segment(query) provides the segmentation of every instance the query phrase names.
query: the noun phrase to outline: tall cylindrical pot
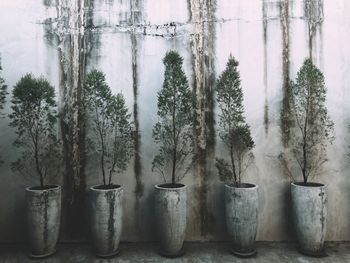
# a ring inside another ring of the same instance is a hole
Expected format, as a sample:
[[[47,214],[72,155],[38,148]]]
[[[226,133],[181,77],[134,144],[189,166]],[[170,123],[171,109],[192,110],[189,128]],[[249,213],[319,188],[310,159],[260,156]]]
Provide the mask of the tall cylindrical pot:
[[[42,258],[47,257],[55,253],[56,249],[56,244],[58,239],[60,226],[61,212],[61,187],[54,185],[52,186],[45,186],[43,190],[41,187],[30,187],[26,188],[26,203],[27,227],[28,237],[31,249],[31,257],[38,258]]]
[[[324,242],[326,234],[327,204],[326,186],[318,183],[291,183],[291,192],[294,224],[300,252],[312,256],[320,256],[325,255],[324,248]]]
[[[114,185],[111,187],[107,188],[102,185],[98,185],[90,188],[91,212],[91,231],[93,247],[96,255],[100,257],[111,257],[117,255],[119,252],[119,246],[122,230],[122,223],[123,211],[122,207],[123,195],[123,188],[119,185]]]
[[[155,211],[157,231],[160,243],[160,252],[163,256],[170,257],[177,257],[183,255],[184,252],[183,247],[184,237],[185,239],[186,225],[187,207],[186,203],[187,201],[186,186],[182,184],[160,184],[155,186]]]
[[[251,184],[241,184],[237,186],[231,185],[225,185],[225,196],[226,218],[227,229],[232,241],[232,253],[240,257],[248,257],[256,255],[255,242],[257,231],[258,205],[258,186]]]

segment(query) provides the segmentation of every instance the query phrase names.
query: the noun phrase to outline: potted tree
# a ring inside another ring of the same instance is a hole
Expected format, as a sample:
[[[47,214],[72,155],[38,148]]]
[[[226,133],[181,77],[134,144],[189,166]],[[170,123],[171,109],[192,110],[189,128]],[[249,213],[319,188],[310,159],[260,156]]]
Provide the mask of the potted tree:
[[[26,204],[28,236],[31,247],[31,256],[37,258],[47,257],[55,252],[55,248],[58,237],[60,224],[61,202],[61,187],[57,185],[52,185],[47,183],[47,177],[57,176],[60,170],[61,158],[57,136],[56,124],[57,120],[55,93],[54,89],[45,78],[35,78],[32,74],[27,74],[20,79],[14,87],[12,94],[12,113],[8,115],[11,120],[10,126],[15,128],[17,137],[13,145],[21,149],[22,153],[20,158],[12,164],[12,170],[20,173],[26,175],[36,176],[38,180],[38,185],[26,188]]]
[[[317,182],[310,182],[310,178],[318,175],[321,171],[322,166],[327,160],[326,150],[328,144],[334,140],[333,131],[334,124],[330,119],[325,105],[326,99],[326,90],[324,77],[321,71],[312,63],[311,59],[306,59],[298,73],[295,82],[291,81],[290,85],[292,97],[292,115],[294,119],[295,127],[291,128],[292,139],[290,143],[290,148],[289,161],[286,157],[284,162],[293,181],[291,184],[291,192],[294,224],[299,245],[300,251],[305,254],[313,256],[319,256],[324,255],[324,241],[326,233],[326,224],[327,212],[326,205],[327,201],[326,188],[324,184]],[[302,181],[294,180],[301,175]]]
[[[225,196],[226,220],[227,228],[232,240],[232,250],[233,254],[243,257],[249,257],[256,253],[254,246],[257,230],[258,186],[251,184],[242,182],[242,177],[254,158],[252,151],[254,144],[251,134],[249,125],[245,122],[243,102],[243,95],[238,67],[238,62],[231,54],[225,69],[218,78],[216,87],[218,108],[220,109],[219,118],[219,136],[227,152],[228,161],[222,158],[216,158],[216,165],[221,180],[225,182]]]
[[[122,94],[113,95],[105,80],[105,75],[101,72],[93,69],[86,77],[84,88],[84,96],[83,105],[87,118],[88,132],[91,148],[98,157],[101,178],[102,184],[97,185],[90,188],[91,206],[91,230],[94,249],[97,256],[104,257],[110,257],[116,255],[119,251],[119,245],[122,229],[122,209],[123,189],[122,185],[114,184],[112,179],[115,174],[119,174],[126,170],[129,161],[133,154],[132,125],[128,111]]]
[[[183,254],[183,244],[186,228],[186,186],[178,182],[189,172],[194,160],[194,139],[193,134],[194,124],[194,96],[189,87],[187,79],[182,68],[183,59],[176,51],[168,51],[163,60],[165,67],[165,75],[162,89],[158,93],[158,122],[154,125],[153,132],[153,136],[155,143],[159,145],[159,150],[152,163],[152,170],[161,174],[165,182],[155,186],[155,211],[158,235],[160,240],[160,253],[165,256],[170,257],[175,257]],[[169,176],[171,181],[167,183]]]

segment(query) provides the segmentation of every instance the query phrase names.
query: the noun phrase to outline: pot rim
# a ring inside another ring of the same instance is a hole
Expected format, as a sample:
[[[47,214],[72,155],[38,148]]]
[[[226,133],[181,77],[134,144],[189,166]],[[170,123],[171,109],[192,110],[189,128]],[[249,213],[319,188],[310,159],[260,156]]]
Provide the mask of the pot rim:
[[[118,184],[114,184],[112,185],[116,187],[108,189],[99,189],[95,187],[99,187],[104,185],[102,184],[97,184],[99,185],[94,185],[90,187],[90,190],[93,191],[107,192],[110,191],[122,190],[123,188],[123,186]]]
[[[251,183],[242,183],[239,185],[244,185],[248,187],[241,187],[237,186],[239,187],[232,185],[234,184],[227,184],[226,182],[225,187],[229,188],[240,189],[244,189],[251,190],[259,188],[259,186],[255,184]]]
[[[61,186],[59,185],[51,184],[53,185],[44,185],[44,187],[49,187],[46,189],[32,189],[34,188],[41,187],[39,186],[34,186],[26,187],[25,190],[29,192],[39,193],[41,192],[50,191],[61,190]]]
[[[297,187],[314,188],[322,188],[326,187],[326,185],[322,183],[314,182],[308,182],[305,186],[304,182],[291,182],[291,185]]]
[[[158,184],[154,186],[157,189],[162,190],[173,191],[180,190],[188,188],[187,187],[185,184],[178,183],[174,184],[178,186],[179,187],[165,187],[165,185],[171,185],[171,183],[160,183],[162,184]]]

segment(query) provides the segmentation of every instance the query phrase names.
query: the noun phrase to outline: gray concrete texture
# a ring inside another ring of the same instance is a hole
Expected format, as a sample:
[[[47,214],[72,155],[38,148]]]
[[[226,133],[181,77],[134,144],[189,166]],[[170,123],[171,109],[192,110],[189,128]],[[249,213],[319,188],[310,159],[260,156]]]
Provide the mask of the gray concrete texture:
[[[161,246],[161,253],[171,256],[175,256],[182,253],[182,248],[185,237],[187,221],[187,210],[186,206],[187,200],[186,186],[180,185],[176,188],[167,188],[163,185],[157,185],[155,188],[155,214],[156,230]]]
[[[110,263],[114,262],[129,263],[147,262],[178,263],[182,262],[191,263],[223,263],[227,262],[246,263],[328,263],[346,263],[350,262],[350,243],[332,243],[328,244],[326,249],[328,256],[321,258],[312,258],[304,256],[297,252],[295,243],[284,243],[264,242],[258,243],[257,247],[258,253],[256,257],[245,259],[238,258],[231,254],[229,249],[230,245],[227,243],[185,243],[186,254],[181,258],[169,259],[160,256],[157,252],[158,246],[153,243],[122,243],[120,247],[121,251],[119,255],[110,259],[106,259],[96,258],[93,254],[90,246],[82,244],[76,245],[71,244],[59,245],[57,253],[51,257],[40,261],[44,263],[59,263],[63,262],[70,263],[77,263],[81,262],[88,263]],[[12,263],[23,262],[38,262],[38,260],[29,259],[27,254],[28,252],[24,246],[8,246],[0,245],[0,262]]]
[[[122,232],[123,214],[123,208],[122,204],[123,198],[123,188],[119,187],[114,189],[96,189],[96,187],[90,187],[91,213],[91,236],[93,241],[95,254],[102,256],[106,256],[118,253],[118,249]]]
[[[257,230],[258,208],[258,187],[255,185],[250,185],[250,187],[245,188],[241,188],[225,185],[225,198],[226,208],[225,206],[227,232],[229,233],[232,243],[232,251],[238,255],[247,255],[245,256],[253,255],[255,251],[254,243],[256,238]]]
[[[258,240],[293,240],[290,195],[290,182],[277,158],[284,150],[280,117],[284,90],[289,80],[294,78],[305,57],[311,55],[316,65],[323,71],[328,89],[327,104],[330,116],[335,122],[336,141],[328,148],[329,160],[320,176],[311,180],[327,184],[329,209],[326,240],[350,240],[350,196],[349,161],[350,63],[350,51],[348,45],[350,41],[350,2],[346,0],[165,0],[82,0],[72,1],[0,0],[0,47],[2,72],[10,91],[18,79],[27,72],[46,77],[56,87],[61,117],[61,132],[67,156],[64,176],[51,179],[51,183],[63,183],[63,228],[73,219],[67,216],[66,205],[83,197],[89,186],[101,183],[96,156],[89,156],[85,161],[81,155],[85,148],[79,136],[80,126],[74,107],[85,71],[96,68],[105,72],[107,80],[114,92],[123,92],[136,126],[135,143],[138,151],[126,172],[113,180],[124,187],[124,216],[122,241],[154,241],[154,185],[162,182],[162,177],[151,171],[151,163],[157,149],[152,139],[152,127],[156,120],[157,105],[156,94],[162,86],[164,68],[161,60],[169,49],[177,50],[184,58],[184,70],[198,99],[197,112],[196,146],[200,156],[199,162],[183,181],[188,187],[188,221],[186,241],[229,240],[225,229],[224,200],[224,185],[219,181],[213,157],[226,155],[216,133],[217,112],[213,90],[214,80],[224,68],[230,53],[238,59],[244,96],[245,115],[256,144],[254,151],[255,160],[243,180],[259,185],[259,205]],[[14,138],[14,130],[8,127],[8,118],[0,119],[0,135],[1,155],[4,162],[0,169],[0,242],[21,241],[25,238],[24,187],[37,184],[37,178],[25,177],[13,173],[9,165],[20,155],[11,144]],[[79,219],[76,224],[81,225],[87,221]],[[10,111],[8,103],[5,114]],[[73,207],[72,212],[80,210]]]

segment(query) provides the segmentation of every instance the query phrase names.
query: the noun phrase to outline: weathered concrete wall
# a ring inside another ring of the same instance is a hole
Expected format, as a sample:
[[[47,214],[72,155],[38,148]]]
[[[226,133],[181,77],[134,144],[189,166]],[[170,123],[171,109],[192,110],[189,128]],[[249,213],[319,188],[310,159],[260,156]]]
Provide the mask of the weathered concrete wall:
[[[239,60],[247,120],[251,127],[256,146],[254,150],[255,161],[244,180],[259,184],[260,202],[258,240],[288,240],[293,238],[291,221],[289,181],[277,158],[288,144],[288,81],[294,78],[305,57],[310,55],[324,73],[328,90],[327,103],[330,114],[335,123],[336,141],[329,148],[329,160],[322,175],[315,180],[328,184],[329,211],[327,240],[350,240],[350,205],[350,180],[348,176],[349,153],[350,93],[350,53],[347,45],[350,39],[350,18],[347,13],[350,3],[346,0],[178,0],[77,0],[9,1],[0,0],[0,48],[3,76],[11,89],[18,79],[28,71],[47,77],[56,88],[61,115],[60,132],[65,139],[66,172],[62,178],[52,178],[53,182],[64,184],[63,239],[81,238],[81,232],[71,236],[69,230],[83,225],[86,206],[82,205],[86,198],[85,189],[101,181],[92,155],[84,159],[84,126],[79,109],[74,106],[80,99],[81,83],[86,72],[93,68],[103,70],[114,92],[123,91],[136,124],[135,141],[137,152],[126,173],[113,181],[125,185],[123,241],[154,240],[153,186],[163,180],[151,171],[151,163],[156,149],[151,134],[156,115],[156,94],[162,85],[164,68],[161,60],[168,49],[176,49],[184,58],[184,69],[198,98],[196,136],[197,148],[200,158],[192,173],[182,181],[188,185],[188,219],[187,240],[227,240],[224,221],[223,186],[219,180],[213,161],[214,156],[223,154],[222,146],[215,133],[216,112],[213,89],[214,80],[224,68],[230,52]],[[6,119],[0,119],[0,142],[4,164],[0,169],[2,180],[0,187],[0,242],[24,240],[24,187],[36,183],[36,178],[24,178],[11,172],[10,164],[18,154],[10,144],[15,136]]]

